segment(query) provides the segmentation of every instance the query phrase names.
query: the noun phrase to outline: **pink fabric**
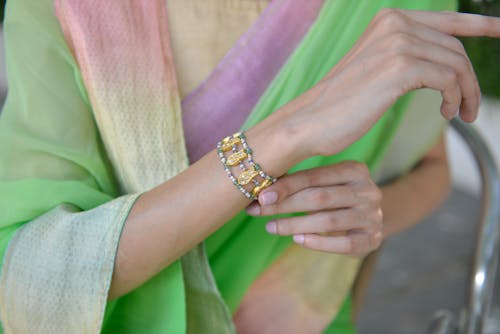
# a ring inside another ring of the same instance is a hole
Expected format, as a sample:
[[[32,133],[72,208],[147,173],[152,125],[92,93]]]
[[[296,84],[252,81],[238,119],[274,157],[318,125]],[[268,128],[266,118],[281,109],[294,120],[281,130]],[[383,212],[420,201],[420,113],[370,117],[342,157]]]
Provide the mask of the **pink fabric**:
[[[206,81],[182,101],[184,131],[189,159],[192,164],[212,149],[221,138],[238,131],[245,121],[260,98],[315,20],[325,0],[273,0],[267,7],[256,22],[238,41],[213,71]]]
[[[189,161],[193,163],[215,147],[217,140],[239,130],[260,98],[315,20],[325,0],[272,0],[249,30],[241,37],[206,80],[182,101],[182,114],[179,113],[179,97],[169,40],[165,0],[55,0],[56,9],[71,49],[84,50],[75,54],[83,75],[94,108],[106,108],[114,112],[113,104],[101,105],[103,101],[141,97],[145,108],[160,108],[171,114],[174,120],[181,116]],[[126,43],[130,53],[117,53],[121,48],[112,46]],[[112,91],[115,96],[102,99],[101,94],[108,94]],[[113,27],[121,27],[119,32]],[[134,67],[141,70],[130,71]],[[156,101],[153,105],[147,101]]]
[[[97,125],[123,191],[130,192],[149,189],[157,185],[160,180],[166,180],[180,172],[179,168],[188,166],[187,154],[184,141],[180,101],[172,52],[169,38],[166,0],[55,0],[55,9],[67,42],[79,65],[89,97]],[[134,129],[125,133],[122,129],[127,128],[133,121]],[[146,156],[149,160],[144,162]]]

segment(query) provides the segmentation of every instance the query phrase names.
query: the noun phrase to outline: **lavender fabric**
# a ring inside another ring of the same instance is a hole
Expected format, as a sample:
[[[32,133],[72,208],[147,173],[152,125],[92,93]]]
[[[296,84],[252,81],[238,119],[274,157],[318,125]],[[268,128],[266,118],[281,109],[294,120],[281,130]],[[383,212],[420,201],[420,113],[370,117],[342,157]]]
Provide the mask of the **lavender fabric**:
[[[239,130],[260,98],[315,20],[325,0],[272,0],[264,10],[258,20],[237,42],[205,81],[182,101],[183,125],[189,159],[192,164],[212,149],[221,138]]]

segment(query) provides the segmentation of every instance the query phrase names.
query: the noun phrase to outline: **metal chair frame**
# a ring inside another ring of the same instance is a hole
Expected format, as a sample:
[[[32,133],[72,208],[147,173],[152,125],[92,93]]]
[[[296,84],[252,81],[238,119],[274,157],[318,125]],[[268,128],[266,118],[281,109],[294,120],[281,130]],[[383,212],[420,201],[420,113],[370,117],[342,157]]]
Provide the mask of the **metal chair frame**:
[[[485,327],[491,306],[500,249],[500,185],[499,172],[493,156],[479,131],[473,126],[455,119],[451,121],[452,126],[464,140],[472,153],[480,173],[482,189],[481,200],[481,214],[478,229],[479,229],[473,263],[469,278],[469,289],[466,306],[458,322],[452,313],[448,311],[437,311],[429,330],[429,334],[485,334]]]

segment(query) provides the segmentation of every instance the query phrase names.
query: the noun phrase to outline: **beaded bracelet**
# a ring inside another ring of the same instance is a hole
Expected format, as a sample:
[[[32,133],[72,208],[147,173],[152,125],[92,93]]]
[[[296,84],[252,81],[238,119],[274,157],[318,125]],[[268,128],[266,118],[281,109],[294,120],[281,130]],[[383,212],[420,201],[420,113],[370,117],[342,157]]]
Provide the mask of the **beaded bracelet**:
[[[236,187],[248,198],[252,200],[257,199],[260,192],[274,183],[276,179],[266,174],[258,164],[252,158],[252,152],[247,143],[246,138],[243,132],[231,135],[218,142],[217,151],[220,159],[228,176]],[[236,177],[232,174],[231,167],[239,166],[242,172]],[[244,187],[250,184],[254,187],[250,190],[248,190]],[[230,155],[226,156],[225,152],[230,152]],[[261,178],[260,183],[257,177]],[[241,149],[237,149],[239,145]]]

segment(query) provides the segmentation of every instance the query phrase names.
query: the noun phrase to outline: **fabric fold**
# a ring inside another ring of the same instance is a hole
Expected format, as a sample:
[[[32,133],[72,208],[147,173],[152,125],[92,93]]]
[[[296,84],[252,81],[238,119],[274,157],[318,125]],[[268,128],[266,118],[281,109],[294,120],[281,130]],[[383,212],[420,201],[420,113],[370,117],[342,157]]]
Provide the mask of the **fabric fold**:
[[[5,333],[99,333],[106,304],[113,271],[115,256],[123,224],[133,204],[139,194],[124,196],[91,210],[82,212],[70,205],[62,205],[34,220],[18,231],[10,243],[3,268],[0,283],[0,315]],[[24,259],[30,259],[29,266]]]
[[[263,94],[306,34],[318,15],[325,0],[298,1],[294,0],[275,0],[270,2],[257,21],[236,43],[211,73],[209,77],[182,101],[183,122],[187,148],[190,162],[193,163],[215,147],[217,141],[226,136],[239,130]]]
[[[24,217],[23,204],[19,204],[4,220],[4,226],[23,225],[11,241],[0,281],[0,315],[7,329],[23,332],[29,322],[31,333],[44,332],[54,318],[48,316],[57,307],[57,315],[64,318],[48,332],[76,332],[135,333],[139,330],[154,333],[194,331],[205,323],[214,322],[204,333],[231,333],[233,328],[225,301],[233,312],[250,283],[290,244],[289,240],[265,235],[261,219],[240,214],[209,238],[207,250],[211,262],[209,267],[203,245],[197,248],[176,262],[134,291],[106,306],[105,295],[108,287],[121,226],[135,195],[126,195],[93,210],[95,203],[120,193],[140,193],[176,175],[188,166],[180,103],[169,42],[164,0],[139,1],[131,0],[55,0],[58,17],[66,39],[59,35],[57,20],[41,19],[57,33],[46,37],[56,47],[38,58],[48,61],[57,57],[56,70],[40,77],[52,80],[50,88],[57,92],[67,90],[78,97],[65,100],[59,95],[50,96],[51,101],[42,107],[29,103],[38,87],[34,84],[30,96],[20,83],[11,98],[26,107],[21,114],[10,108],[8,126],[30,123],[41,107],[49,114],[42,138],[50,132],[49,121],[58,124],[55,143],[47,154],[61,166],[65,160],[57,155],[73,132],[59,129],[67,126],[66,117],[76,124],[75,128],[85,133],[82,138],[95,137],[100,139],[84,141],[86,145],[70,147],[75,155],[94,150],[92,157],[103,166],[109,166],[108,156],[114,168],[92,169],[89,164],[67,167],[55,176],[82,184],[89,180],[92,189],[100,187],[91,180],[106,180],[105,194],[87,193],[92,200],[83,199],[78,187],[69,184],[61,196],[54,195],[54,201],[66,202],[71,194],[79,193],[79,201],[87,205],[63,205],[31,221],[10,221],[10,217]],[[218,70],[185,102],[187,111],[195,120],[207,113],[216,113],[226,85],[244,79],[248,92],[235,89],[227,101],[228,107],[224,111],[229,119],[236,115],[245,128],[251,127],[316,83],[349,48],[381,4],[365,1],[355,10],[352,1],[326,1],[318,15],[320,1],[274,0],[274,6],[310,6],[303,14],[295,9],[276,13],[292,37],[281,46],[287,51],[271,62],[246,58],[251,66],[244,67],[245,47],[254,45],[258,57],[263,58],[276,44],[281,25],[272,25],[273,15],[267,17],[275,34],[264,35],[268,42],[260,44],[256,34],[242,39],[240,53],[234,51],[235,61],[230,55],[222,62],[232,71]],[[292,171],[354,159],[369,163],[373,169],[391,138],[406,105],[399,102],[365,137],[344,152],[332,157],[312,158],[294,167]],[[357,267],[357,261],[341,258],[346,264],[340,276],[335,303],[342,303]],[[54,0],[25,1],[24,6],[31,9],[22,16],[21,23],[39,19],[31,15]],[[54,194],[58,188],[25,180],[31,189],[17,182],[19,193],[28,189],[34,192],[48,186]],[[25,146],[17,159],[32,154],[34,162],[41,164],[36,147]],[[428,0],[404,5],[410,7],[437,8],[436,2]],[[39,297],[50,291],[59,298],[56,306]],[[197,302],[207,298],[214,307],[207,309],[193,309]],[[261,71],[264,84],[251,84],[257,78],[243,71]],[[347,18],[353,30],[347,35],[337,19]],[[69,285],[78,296],[71,300],[62,295]],[[292,27],[305,14],[311,26]],[[71,277],[70,281],[57,276],[63,266]],[[205,132],[220,128],[220,120],[215,119]],[[84,239],[91,243],[91,236],[97,237],[92,246],[82,250]],[[55,207],[40,200],[38,211]],[[79,251],[71,263],[63,254]],[[99,133],[95,135],[93,119],[87,121],[82,115],[95,118]],[[25,129],[21,136],[30,137],[37,129]],[[12,136],[0,137],[4,149]],[[84,270],[95,265],[102,269],[89,273]],[[391,0],[382,2],[395,7],[397,1]],[[102,259],[94,259],[101,247]],[[33,77],[37,72],[24,75],[22,79]],[[19,69],[31,62],[20,61]],[[203,141],[210,142],[203,135],[196,140]],[[237,123],[230,120],[228,131]],[[120,190],[113,188],[117,178]],[[26,318],[31,311],[37,318]],[[5,197],[1,206],[9,207]],[[47,63],[41,62],[38,68],[45,68]],[[78,240],[80,231],[84,233],[82,240]],[[342,45],[336,38],[342,34]],[[41,273],[40,283],[38,277],[31,273]],[[69,83],[79,87],[64,87]],[[39,178],[49,178],[41,172]],[[217,280],[211,276],[211,267]],[[65,52],[68,45],[72,53]],[[50,241],[50,247],[42,249]]]
[[[188,166],[176,76],[170,45],[165,0],[138,1],[130,0],[113,1],[79,0],[55,0],[55,9],[67,42],[81,70],[96,122],[119,181],[124,193],[148,190],[176,175]]]
[[[165,0],[138,1],[56,0],[56,12],[66,39],[80,67],[99,130],[123,193],[146,191],[166,181],[187,168],[188,162],[184,139],[180,100],[170,41]],[[214,323],[213,333],[234,333],[231,316],[214,283],[202,243],[181,259],[185,279],[180,270],[172,272],[166,283],[186,290],[186,304],[199,304],[210,298],[213,307],[202,312],[186,315],[189,324],[199,327],[206,323]],[[130,294],[154,297],[155,284],[148,284]],[[162,281],[166,278],[159,273],[149,281]],[[208,274],[190,279],[189,275],[196,275],[202,269]]]

